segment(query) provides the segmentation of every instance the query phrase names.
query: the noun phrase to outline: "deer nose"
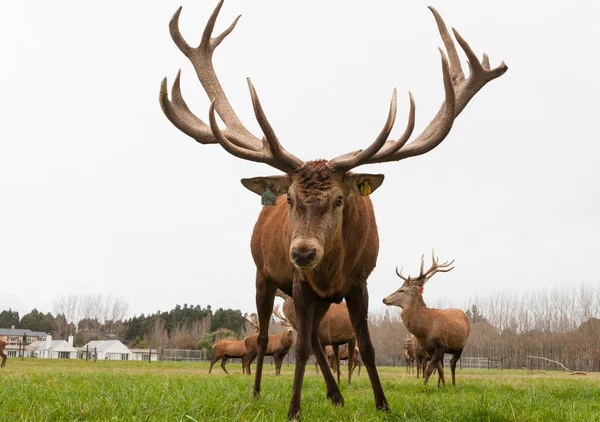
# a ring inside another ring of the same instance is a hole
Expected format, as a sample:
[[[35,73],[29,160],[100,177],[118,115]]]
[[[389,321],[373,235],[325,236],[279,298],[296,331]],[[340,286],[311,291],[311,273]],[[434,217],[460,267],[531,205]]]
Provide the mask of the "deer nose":
[[[313,262],[316,255],[316,248],[308,249],[303,249],[293,248],[292,253],[293,259],[295,264],[301,267],[305,267],[310,265]]]

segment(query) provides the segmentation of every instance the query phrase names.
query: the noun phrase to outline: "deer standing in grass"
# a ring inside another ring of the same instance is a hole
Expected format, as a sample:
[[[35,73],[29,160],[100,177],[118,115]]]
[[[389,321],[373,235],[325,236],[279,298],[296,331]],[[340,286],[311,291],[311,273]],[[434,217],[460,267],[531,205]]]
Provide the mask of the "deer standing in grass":
[[[4,352],[4,350],[6,346],[7,343],[3,340],[0,339],[0,356],[2,359],[2,363],[0,364],[0,368],[4,368],[6,366],[7,356]]]
[[[443,369],[443,359],[445,353],[452,354],[451,364],[452,384],[455,385],[455,374],[456,364],[461,355],[469,335],[470,329],[469,321],[465,313],[459,309],[448,309],[444,310],[427,308],[422,295],[423,286],[436,272],[447,272],[453,269],[452,265],[453,261],[440,264],[432,251],[432,266],[424,272],[424,255],[421,260],[420,274],[416,277],[404,277],[401,270],[396,269],[397,274],[404,282],[398,290],[384,299],[383,303],[389,306],[398,306],[402,308],[401,317],[405,326],[420,344],[431,356],[431,360],[424,375],[424,385],[428,382],[429,378],[433,372],[434,368],[438,368],[439,378],[445,387],[446,386]]]
[[[359,359],[358,360],[359,350],[356,346],[352,355],[351,363],[350,360],[348,351],[349,349],[348,343],[339,346],[339,355],[337,359],[334,351],[332,346],[327,345],[324,350],[327,358],[329,362],[330,368],[339,375],[339,369],[341,361],[348,360],[349,382],[350,383],[352,374],[354,369],[358,366],[358,373],[359,377],[362,365]],[[339,377],[338,382],[339,384]]]
[[[340,303],[331,305],[321,320],[317,329],[317,335],[321,347],[331,346],[334,360],[334,368],[339,368],[339,347],[343,344],[349,344],[352,349],[356,346],[356,338],[346,303]],[[284,299],[283,307],[283,311],[293,327],[297,327],[299,323],[295,309],[294,301],[291,297],[280,290],[277,290],[276,295]],[[352,369],[354,361],[349,363],[348,383],[351,384]],[[340,384],[340,372],[337,370],[337,383]]]
[[[409,375],[411,368],[413,368],[414,361],[415,359],[414,358],[412,346],[412,340],[409,336],[405,342],[403,346],[403,350],[404,350],[403,354],[405,359],[406,368],[405,372]]]
[[[440,15],[431,8],[449,57],[440,49],[445,96],[440,110],[423,132],[411,143],[407,143],[414,127],[414,102],[410,95],[410,110],[407,128],[398,140],[388,140],[396,117],[396,94],[394,90],[386,122],[383,129],[372,144],[365,149],[345,154],[331,160],[303,161],[284,149],[267,119],[252,83],[248,81],[254,112],[265,138],[251,134],[240,121],[228,100],[213,68],[212,59],[214,51],[233,30],[238,18],[220,35],[213,37],[213,29],[222,5],[220,1],[209,19],[198,47],[192,47],[184,39],[179,29],[180,7],[170,22],[171,36],[176,45],[191,62],[211,102],[208,124],[193,114],[182,97],[179,73],[175,80],[169,100],[166,78],[161,85],[159,101],[166,117],[180,130],[202,144],[217,144],[237,158],[268,164],[286,174],[275,176],[243,179],[241,184],[262,197],[263,207],[252,235],[251,250],[256,266],[256,303],[260,326],[258,355],[253,393],[256,398],[260,392],[263,362],[268,343],[268,324],[277,287],[292,297],[296,308],[301,315],[297,325],[296,360],[292,397],[288,412],[290,419],[301,415],[300,397],[307,360],[313,350],[326,381],[328,398],[335,404],[343,405],[343,397],[327,364],[318,335],[318,328],[331,303],[338,303],[345,299],[362,358],[370,378],[377,410],[389,410],[375,364],[375,354],[367,324],[368,304],[367,279],[376,264],[379,242],[373,207],[369,197],[383,182],[383,174],[350,173],[360,165],[397,161],[426,153],[441,143],[450,131],[455,119],[475,94],[488,82],[504,74],[508,68],[502,62],[498,68],[491,68],[486,54],[481,62],[456,30],[454,35],[469,60],[470,76],[464,75],[454,43]],[[217,123],[216,113],[226,126],[223,131]]]
[[[412,354],[414,357],[415,364],[417,371],[417,377],[419,379],[421,372],[424,376],[427,364],[431,357],[427,352],[420,344],[418,340],[413,336],[412,343],[411,342]]]
[[[211,373],[213,365],[219,360],[221,360],[221,366],[225,373],[229,374],[225,366],[229,358],[242,358],[242,369],[244,374],[251,374],[250,366],[252,361],[255,358],[250,359],[251,356],[245,344],[245,339],[241,340],[221,340],[213,345],[213,352],[214,356],[210,364],[209,373]],[[244,317],[258,332],[258,327],[251,317],[245,315]]]
[[[293,329],[291,325],[285,317],[280,313],[278,306],[273,309],[273,314],[281,320],[285,328],[285,329],[282,333],[270,335],[265,353],[265,356],[273,356],[276,368],[276,375],[280,375],[281,368],[283,360],[288,353],[294,341]],[[259,351],[258,332],[245,338],[245,345],[248,352],[248,358],[250,363],[255,359]]]

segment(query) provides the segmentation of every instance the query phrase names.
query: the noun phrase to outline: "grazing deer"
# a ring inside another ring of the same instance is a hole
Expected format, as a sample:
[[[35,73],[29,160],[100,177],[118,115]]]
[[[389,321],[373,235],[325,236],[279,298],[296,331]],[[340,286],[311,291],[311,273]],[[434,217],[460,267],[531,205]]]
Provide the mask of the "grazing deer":
[[[2,363],[0,364],[0,368],[4,368],[6,366],[7,356],[4,352],[4,350],[6,346],[7,343],[3,340],[0,339],[0,356],[2,359]]]
[[[452,354],[451,364],[452,384],[455,385],[455,372],[456,364],[461,355],[469,335],[470,329],[469,321],[465,313],[459,309],[448,309],[444,310],[427,308],[422,295],[423,286],[436,272],[447,272],[453,269],[452,265],[454,261],[439,264],[432,250],[432,266],[424,273],[424,255],[421,260],[420,273],[418,277],[404,277],[401,270],[396,269],[396,273],[404,282],[398,290],[384,299],[383,303],[389,306],[398,306],[402,308],[401,317],[404,324],[410,333],[414,335],[417,341],[431,356],[431,360],[424,375],[424,384],[427,384],[429,378],[433,372],[434,368],[438,368],[439,378],[446,386],[443,369],[443,358],[445,353]]]
[[[273,309],[273,314],[280,319],[286,328],[282,333],[278,334],[270,335],[269,338],[266,351],[264,356],[273,356],[276,367],[276,375],[280,375],[280,372],[283,360],[288,353],[294,341],[293,330],[291,325],[285,317],[280,312],[278,306]],[[245,345],[248,351],[248,356],[250,364],[255,359],[259,351],[258,332],[245,338]]]
[[[349,172],[360,165],[397,161],[427,153],[441,143],[450,131],[455,119],[475,94],[488,82],[503,75],[507,69],[505,63],[491,69],[487,55],[480,62],[467,43],[454,31],[455,37],[469,60],[469,76],[465,77],[455,45],[440,15],[431,8],[449,57],[440,49],[445,98],[440,110],[423,132],[412,142],[407,144],[414,127],[414,102],[411,95],[408,124],[404,134],[396,141],[388,141],[396,116],[396,94],[394,90],[387,119],[383,129],[372,144],[365,149],[345,154],[331,160],[303,161],[284,149],[267,119],[252,83],[248,81],[254,112],[265,138],[252,135],[240,121],[228,100],[213,68],[212,57],[215,50],[233,30],[239,18],[218,36],[212,37],[214,26],[223,3],[220,1],[208,21],[198,47],[192,47],[184,39],[179,29],[180,7],[175,13],[170,23],[171,37],[179,49],[192,63],[199,79],[211,102],[208,124],[193,114],[182,97],[178,73],[169,98],[166,79],[161,84],[159,101],[166,117],[180,130],[202,144],[218,144],[229,153],[241,159],[268,164],[286,174],[277,176],[243,179],[241,184],[262,197],[263,207],[252,234],[251,249],[256,266],[256,302],[260,325],[259,348],[253,392],[255,398],[260,393],[263,361],[268,343],[268,324],[277,287],[292,296],[296,308],[303,316],[297,323],[296,360],[292,397],[287,417],[300,416],[300,399],[306,363],[313,349],[326,381],[328,398],[335,404],[343,404],[343,398],[327,364],[317,333],[320,322],[332,303],[340,303],[345,297],[363,361],[369,374],[377,410],[389,410],[375,364],[375,354],[367,324],[368,304],[367,279],[376,264],[379,242],[373,207],[369,196],[383,183],[384,175]],[[226,125],[224,130],[219,129],[216,113]]]
[[[340,355],[339,347],[344,344],[348,344],[353,350],[356,345],[356,338],[346,303],[343,302],[338,304],[332,304],[322,318],[317,329],[317,337],[322,348],[331,344],[334,361],[334,368],[338,368]],[[291,297],[280,290],[277,290],[276,295],[284,299],[283,309],[285,314],[293,327],[297,327],[299,323],[295,309],[294,301]],[[349,362],[349,368],[348,381],[351,385],[352,370],[354,361]],[[340,384],[340,371],[337,371],[337,383]]]

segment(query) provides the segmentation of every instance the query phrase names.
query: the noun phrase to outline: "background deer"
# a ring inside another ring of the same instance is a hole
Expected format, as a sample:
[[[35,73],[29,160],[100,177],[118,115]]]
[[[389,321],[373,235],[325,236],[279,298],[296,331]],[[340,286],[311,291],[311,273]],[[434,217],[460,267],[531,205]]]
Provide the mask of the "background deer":
[[[412,343],[411,341],[412,354],[414,357],[415,364],[417,371],[417,378],[419,378],[421,373],[424,375],[427,364],[431,357],[427,352],[420,344],[418,340],[413,336]]]
[[[317,329],[317,335],[319,342],[322,347],[331,346],[334,363],[333,369],[339,368],[339,364],[340,356],[339,347],[344,344],[348,344],[350,348],[354,349],[356,345],[356,339],[347,306],[344,302],[337,304],[332,304],[324,316],[321,320]],[[293,327],[296,327],[298,323],[293,298],[279,290],[275,294],[284,299],[283,310],[288,319]],[[349,367],[348,382],[351,383],[352,369],[354,361],[349,362]],[[337,369],[337,381],[339,386],[340,380],[340,371]]]
[[[242,358],[242,365],[243,373],[250,375],[250,363],[252,362],[247,360],[248,352],[245,345],[245,340],[221,340],[213,345],[213,351],[214,355],[209,368],[209,373],[211,373],[213,365],[219,360],[221,360],[221,366],[224,372],[228,374],[228,372],[225,366],[229,358]]]
[[[408,336],[403,346],[403,353],[405,360],[406,368],[405,372],[409,375],[411,368],[413,368],[414,360],[412,337]]]
[[[170,23],[171,37],[183,54],[189,58],[211,102],[208,125],[192,113],[181,95],[179,73],[175,80],[169,100],[166,78],[161,85],[159,100],[166,117],[178,128],[201,144],[220,144],[227,152],[241,159],[264,163],[285,173],[277,176],[243,179],[241,184],[262,197],[263,207],[251,238],[251,250],[256,266],[256,305],[260,324],[259,347],[253,393],[255,397],[260,393],[263,361],[268,343],[268,325],[277,288],[292,296],[295,307],[302,315],[297,324],[296,357],[293,391],[288,416],[298,417],[301,409],[300,400],[306,364],[312,348],[326,380],[327,396],[335,404],[343,404],[343,398],[327,364],[318,336],[318,328],[331,303],[339,303],[345,298],[362,357],[371,381],[377,410],[389,409],[375,365],[375,355],[367,324],[368,304],[367,279],[376,264],[379,242],[373,207],[369,197],[383,182],[384,176],[380,174],[352,174],[351,170],[361,165],[397,161],[426,153],[441,143],[449,132],[456,118],[475,94],[488,82],[504,74],[508,67],[503,63],[492,69],[486,54],[480,62],[473,51],[455,30],[454,35],[469,60],[470,74],[465,78],[454,43],[440,15],[431,8],[449,57],[441,50],[445,99],[437,115],[417,138],[407,144],[414,127],[414,101],[410,95],[410,110],[407,128],[397,141],[388,140],[396,117],[396,94],[394,90],[387,119],[383,129],[372,144],[365,149],[345,154],[331,160],[303,161],[284,149],[267,119],[252,83],[248,81],[254,112],[265,138],[251,134],[240,121],[228,100],[213,68],[212,57],[215,50],[233,30],[239,18],[218,36],[212,37],[213,29],[222,5],[220,1],[209,19],[198,47],[191,47],[181,35],[178,24],[181,8],[177,10]],[[224,131],[219,128],[216,113],[225,125]]]
[[[6,343],[5,341],[0,339],[0,356],[2,359],[2,363],[0,364],[0,368],[4,368],[6,364],[7,359],[7,355],[4,353],[5,345],[6,347]]]
[[[325,347],[324,351],[327,358],[329,362],[330,368],[335,371],[339,374],[340,362],[348,359],[349,382],[350,384],[350,378],[355,368],[358,367],[358,373],[359,377],[362,366],[362,364],[358,358],[359,354],[359,349],[355,346],[351,361],[348,352],[349,348],[347,343],[339,346],[339,356],[337,360],[337,369],[336,364],[335,354],[332,346],[329,345]],[[339,383],[339,377],[338,380]]]
[[[469,321],[465,313],[459,309],[451,309],[443,310],[427,308],[422,297],[423,285],[437,272],[447,272],[453,269],[451,266],[454,261],[439,264],[432,250],[432,266],[424,273],[424,256],[422,257],[419,277],[414,278],[402,276],[402,269],[396,269],[397,275],[405,281],[398,290],[384,299],[383,303],[389,306],[398,306],[402,308],[401,317],[405,326],[421,345],[431,356],[431,360],[424,375],[424,384],[426,384],[434,369],[438,368],[439,376],[444,386],[446,386],[443,369],[443,358],[445,353],[452,354],[451,364],[452,384],[455,385],[455,372],[456,364],[461,355],[469,335],[470,329]]]
[[[269,338],[266,351],[264,356],[273,356],[276,368],[276,375],[280,375],[280,372],[284,357],[288,354],[289,350],[293,344],[294,340],[294,336],[292,327],[288,320],[283,316],[279,310],[278,305],[273,309],[273,314],[281,320],[283,325],[286,327],[282,333],[278,334],[270,335]],[[258,354],[259,349],[258,336],[258,332],[245,338],[245,345],[248,352],[248,358],[251,364]]]
[[[211,373],[213,365],[219,360],[221,360],[221,366],[224,371],[228,373],[225,366],[227,362],[228,358],[238,358],[242,359],[242,369],[244,374],[251,375],[250,365],[254,358],[251,355],[246,347],[245,339],[241,340],[220,340],[213,345],[213,353],[214,355],[209,368],[209,373]],[[249,315],[244,315],[244,317],[256,331],[258,331],[258,327],[255,321]]]

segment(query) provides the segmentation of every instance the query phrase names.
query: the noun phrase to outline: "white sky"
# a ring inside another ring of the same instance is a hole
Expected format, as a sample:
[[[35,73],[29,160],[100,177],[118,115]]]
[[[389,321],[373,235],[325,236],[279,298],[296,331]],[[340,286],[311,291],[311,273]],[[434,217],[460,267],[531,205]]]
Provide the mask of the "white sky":
[[[103,293],[122,297],[130,302],[130,315],[169,309],[179,302],[254,310],[254,267],[249,248],[250,235],[260,209],[260,198],[241,186],[240,178],[279,173],[267,166],[235,159],[216,145],[200,145],[176,129],[162,113],[157,100],[160,81],[167,75],[171,84],[178,69],[183,68],[182,91],[193,111],[205,120],[209,103],[188,61],[172,43],[167,25],[175,9],[182,3],[181,29],[189,43],[196,45],[216,0],[64,2],[30,1],[3,2],[0,8],[0,265],[0,310],[12,307],[23,315],[34,307],[47,312],[58,297],[69,294]],[[359,171],[387,174],[384,185],[373,195],[381,242],[378,264],[369,281],[372,311],[382,309],[381,299],[399,286],[394,267],[403,263],[411,274],[417,271],[420,255],[435,248],[441,259],[456,258],[456,270],[433,279],[426,288],[426,301],[445,299],[458,305],[470,296],[488,294],[502,288],[515,292],[599,281],[600,224],[599,67],[599,1],[555,2],[509,0],[498,2],[436,0],[434,4],[449,26],[456,27],[479,55],[486,51],[495,66],[503,59],[509,67],[507,74],[485,87],[467,107],[442,145],[424,156],[390,164],[363,166]],[[408,109],[407,90],[416,96],[418,134],[436,113],[444,96],[437,47],[443,46],[426,3],[389,1],[364,2],[328,1],[227,0],[217,24],[219,33],[238,14],[244,14],[236,29],[218,49],[214,60],[218,75],[241,120],[259,135],[244,78],[252,77],[268,116],[284,146],[302,159],[328,158],[369,145],[382,128],[393,87],[399,88],[399,108],[394,137],[403,132]]]

